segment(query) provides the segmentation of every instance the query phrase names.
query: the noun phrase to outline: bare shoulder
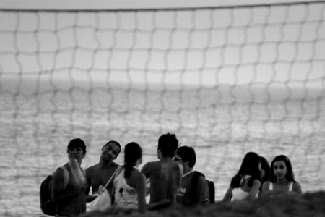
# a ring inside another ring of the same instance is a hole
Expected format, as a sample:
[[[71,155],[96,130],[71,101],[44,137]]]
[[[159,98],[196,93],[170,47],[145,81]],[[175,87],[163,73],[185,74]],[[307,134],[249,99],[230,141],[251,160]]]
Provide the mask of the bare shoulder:
[[[150,161],[152,162],[148,162],[145,164],[144,165],[142,168],[142,170],[146,170],[149,171],[156,168],[158,165],[159,161]]]
[[[99,164],[95,164],[95,165],[89,167],[85,169],[85,173],[90,175],[91,174],[98,171],[98,168]]]
[[[145,181],[146,181],[145,175],[141,172],[137,170],[134,171],[134,175],[136,179],[136,180]]]
[[[63,168],[59,167],[58,167],[55,172],[54,171],[53,177],[58,178],[64,178],[64,173]]]
[[[295,181],[296,182],[293,182],[292,190],[295,192],[302,194],[302,191],[301,186],[299,182]]]

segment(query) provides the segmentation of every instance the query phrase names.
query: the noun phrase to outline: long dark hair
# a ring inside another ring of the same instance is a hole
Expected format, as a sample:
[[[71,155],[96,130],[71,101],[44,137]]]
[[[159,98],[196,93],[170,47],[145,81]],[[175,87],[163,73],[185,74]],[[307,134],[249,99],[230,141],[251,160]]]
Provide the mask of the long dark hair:
[[[142,158],[142,150],[141,146],[138,143],[133,142],[126,144],[126,145],[124,149],[124,164],[123,166],[125,170],[124,178],[129,178],[133,169],[133,168],[136,164],[136,162],[137,160]]]
[[[233,188],[241,187],[240,186],[240,182],[241,178],[245,175],[249,175],[252,177],[251,178],[248,183],[248,185],[250,188],[253,184],[253,180],[261,180],[260,176],[259,165],[260,161],[261,163],[261,157],[260,159],[259,155],[254,152],[248,152],[245,156],[243,160],[239,170],[237,174],[232,178],[230,186]]]
[[[271,168],[269,181],[273,183],[276,183],[277,179],[276,175],[274,173],[274,163],[277,161],[283,161],[285,164],[287,168],[287,174],[285,176],[288,182],[295,182],[294,176],[292,168],[292,165],[288,157],[284,155],[279,155],[278,157],[277,155],[271,163]]]
[[[261,169],[263,169],[265,173],[264,177],[261,177],[262,181],[261,179],[262,183],[263,183],[269,180],[270,172],[270,167],[269,163],[264,157],[260,156],[261,160]]]

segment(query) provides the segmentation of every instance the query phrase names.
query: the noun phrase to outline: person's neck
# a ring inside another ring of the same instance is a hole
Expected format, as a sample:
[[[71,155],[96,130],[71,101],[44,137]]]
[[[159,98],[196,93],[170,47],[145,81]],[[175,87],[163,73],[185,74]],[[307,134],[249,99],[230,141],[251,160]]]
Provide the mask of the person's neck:
[[[105,161],[101,159],[100,162],[100,167],[103,168],[107,168],[111,166],[111,165],[115,163],[112,161]]]
[[[166,156],[162,156],[160,159],[160,161],[165,162],[169,161],[173,161],[173,157]]]
[[[185,175],[193,171],[193,169],[194,168],[190,167],[187,166],[183,168],[183,174]]]
[[[277,178],[276,184],[279,185],[288,185],[288,183],[289,183],[285,177],[281,178]]]

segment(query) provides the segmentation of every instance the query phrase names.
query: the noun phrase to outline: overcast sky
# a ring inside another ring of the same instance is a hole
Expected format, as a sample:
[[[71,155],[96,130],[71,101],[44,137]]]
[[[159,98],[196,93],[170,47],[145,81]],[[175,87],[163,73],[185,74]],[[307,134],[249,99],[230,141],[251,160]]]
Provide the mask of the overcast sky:
[[[296,5],[285,7],[249,7],[214,9],[182,10],[107,12],[92,13],[20,12],[2,11],[0,15],[0,67],[2,77],[15,76],[42,78],[46,80],[50,78],[68,80],[72,78],[81,80],[97,82],[103,81],[131,83],[170,84],[185,84],[211,86],[222,83],[232,84],[253,83],[265,83],[280,84],[288,83],[319,87],[323,86],[325,75],[325,3],[320,4]],[[199,1],[179,1],[135,1],[100,1],[68,1],[54,1],[2,0],[0,5],[2,9],[16,8],[27,9],[62,9],[80,8],[84,9],[99,8],[121,8],[125,9],[139,7],[147,9],[155,6],[164,8],[181,6],[194,7],[241,5],[243,1]],[[260,1],[246,1],[245,4],[256,4]],[[265,3],[278,1],[262,1]]]

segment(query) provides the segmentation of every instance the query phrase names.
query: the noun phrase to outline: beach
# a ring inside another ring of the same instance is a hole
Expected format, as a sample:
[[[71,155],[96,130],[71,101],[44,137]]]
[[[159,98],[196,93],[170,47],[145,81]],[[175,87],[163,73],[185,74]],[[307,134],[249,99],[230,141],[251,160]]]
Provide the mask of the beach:
[[[91,91],[76,89],[72,92],[66,91],[46,91],[36,94],[13,94],[4,92],[1,96],[1,122],[0,133],[1,173],[0,177],[1,195],[1,204],[0,213],[5,216],[13,216],[40,215],[39,200],[39,187],[43,179],[68,160],[66,150],[69,141],[73,138],[80,137],[86,142],[88,151],[81,167],[86,168],[98,162],[102,145],[113,139],[119,141],[123,146],[128,142],[138,142],[144,149],[143,163],[157,159],[156,152],[157,141],[160,135],[167,132],[175,133],[182,145],[189,145],[195,148],[198,160],[194,168],[204,173],[207,179],[214,181],[216,189],[215,194],[217,201],[221,200],[225,193],[232,177],[238,170],[245,152],[254,151],[271,161],[275,155],[285,154],[291,159],[296,179],[301,185],[304,192],[323,190],[325,177],[324,159],[325,149],[323,144],[325,140],[325,114],[323,110],[325,104],[323,98],[318,97],[306,99],[290,98],[284,101],[268,99],[251,101],[243,97],[236,101],[232,101],[231,94],[214,89],[171,91],[152,91],[115,89],[110,91],[97,89]],[[117,158],[117,163],[122,164],[123,154]]]

